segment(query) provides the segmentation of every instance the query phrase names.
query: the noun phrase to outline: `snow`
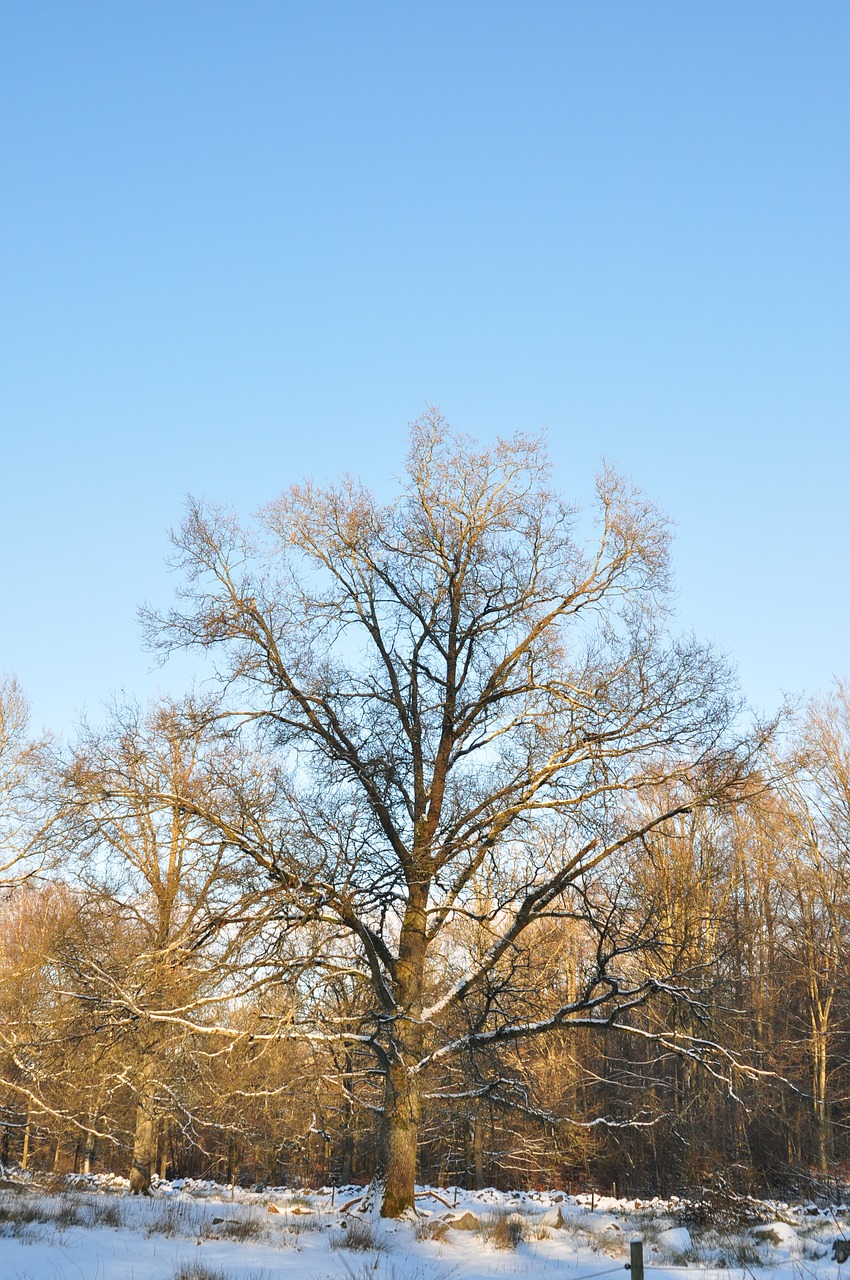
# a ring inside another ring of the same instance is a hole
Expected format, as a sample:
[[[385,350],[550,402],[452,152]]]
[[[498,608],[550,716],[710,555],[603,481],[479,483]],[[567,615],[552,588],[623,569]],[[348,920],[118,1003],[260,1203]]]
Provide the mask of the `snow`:
[[[777,1220],[735,1232],[689,1229],[677,1221],[678,1202],[619,1200],[567,1196],[562,1192],[513,1192],[421,1188],[415,1221],[367,1224],[356,1213],[360,1187],[298,1191],[282,1188],[243,1190],[190,1179],[157,1184],[150,1199],[130,1198],[122,1178],[74,1179],[65,1194],[48,1196],[32,1185],[0,1189],[0,1277],[4,1280],[182,1280],[220,1280],[476,1280],[505,1275],[518,1280],[612,1280],[616,1274],[626,1280],[630,1240],[644,1237],[647,1280],[801,1280],[843,1280],[831,1253],[832,1240],[845,1233],[836,1218],[807,1214],[804,1206],[772,1206]],[[451,1221],[473,1214],[479,1227],[460,1231]],[[515,1248],[499,1247],[510,1233]],[[358,1240],[369,1248],[354,1250]]]
[[[685,1227],[681,1226],[665,1229],[659,1235],[656,1242],[663,1249],[683,1254],[687,1254],[692,1248],[692,1240],[689,1230]]]

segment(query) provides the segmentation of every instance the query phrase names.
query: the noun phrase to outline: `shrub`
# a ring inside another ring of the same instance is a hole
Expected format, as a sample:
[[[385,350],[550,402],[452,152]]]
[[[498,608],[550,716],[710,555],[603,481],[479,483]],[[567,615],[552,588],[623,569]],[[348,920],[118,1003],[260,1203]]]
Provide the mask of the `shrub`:
[[[760,1224],[770,1220],[771,1214],[767,1207],[747,1196],[737,1195],[722,1184],[706,1188],[702,1200],[683,1200],[676,1209],[675,1219],[680,1225],[704,1228],[740,1228]]]
[[[742,1234],[725,1233],[722,1239],[721,1246],[726,1265],[742,1268],[762,1265],[764,1261],[760,1250],[753,1240]]]

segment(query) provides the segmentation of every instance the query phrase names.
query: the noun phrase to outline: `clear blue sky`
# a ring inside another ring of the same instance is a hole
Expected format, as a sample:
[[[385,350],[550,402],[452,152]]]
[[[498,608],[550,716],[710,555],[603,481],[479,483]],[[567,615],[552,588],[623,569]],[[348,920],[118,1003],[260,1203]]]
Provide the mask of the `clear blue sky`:
[[[1,12],[0,425],[2,444],[0,668],[18,673],[40,723],[62,730],[121,687],[143,698],[161,680],[137,645],[136,606],[170,599],[166,535],[189,491],[233,502],[246,514],[292,480],[352,470],[378,486],[401,464],[407,422],[434,401],[457,426],[480,435],[546,428],[564,488],[585,498],[600,454],[619,462],[676,520],[680,620],[733,656],[745,695],[767,710],[787,691],[815,690],[850,672],[847,550],[850,360],[850,3],[679,1],[384,3],[30,1]]]

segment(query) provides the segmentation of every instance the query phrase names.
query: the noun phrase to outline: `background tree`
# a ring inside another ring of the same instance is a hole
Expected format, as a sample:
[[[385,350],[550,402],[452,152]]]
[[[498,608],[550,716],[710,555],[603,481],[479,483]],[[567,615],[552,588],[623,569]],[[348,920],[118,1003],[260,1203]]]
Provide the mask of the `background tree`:
[[[98,950],[84,944],[65,960],[73,970],[76,998],[98,1014],[101,1041],[121,1045],[122,1077],[135,1096],[136,1112],[131,1174],[131,1189],[144,1192],[150,1184],[161,1116],[179,1104],[172,1092],[180,1058],[204,1056],[203,1038],[189,1035],[187,1017],[199,1032],[251,985],[250,973],[234,983],[235,960],[242,957],[242,934],[233,926],[245,909],[244,861],[236,833],[222,834],[231,810],[232,788],[243,764],[195,707],[160,704],[144,715],[132,708],[118,713],[104,731],[83,734],[67,776],[68,814],[65,829],[82,859],[81,876],[86,885],[89,917],[120,922],[110,946]],[[220,818],[214,829],[206,825],[196,813],[213,806]]]
[[[42,866],[50,850],[50,835],[56,812],[51,785],[54,765],[49,737],[32,737],[29,733],[29,706],[16,680],[6,676],[0,682],[0,889],[10,887],[35,874]]]
[[[818,1169],[825,1175],[833,1160],[833,1119],[830,1095],[831,1076],[847,1053],[836,1053],[836,1044],[848,1036],[850,1008],[842,997],[847,988],[848,972],[845,942],[850,921],[850,691],[839,681],[830,697],[810,701],[800,725],[782,789],[781,815],[784,824],[785,884],[790,928],[785,939],[785,961],[802,994],[800,1039],[808,1048],[811,1097],[816,1124]]]

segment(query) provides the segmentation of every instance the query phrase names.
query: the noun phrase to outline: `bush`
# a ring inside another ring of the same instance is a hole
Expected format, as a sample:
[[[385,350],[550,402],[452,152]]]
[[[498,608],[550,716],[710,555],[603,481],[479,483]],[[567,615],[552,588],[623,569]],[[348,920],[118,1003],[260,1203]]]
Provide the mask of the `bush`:
[[[706,1188],[701,1200],[683,1200],[676,1209],[675,1218],[678,1224],[690,1227],[735,1229],[760,1224],[770,1220],[771,1212],[766,1206],[748,1196],[735,1193],[719,1179],[715,1184]]]

